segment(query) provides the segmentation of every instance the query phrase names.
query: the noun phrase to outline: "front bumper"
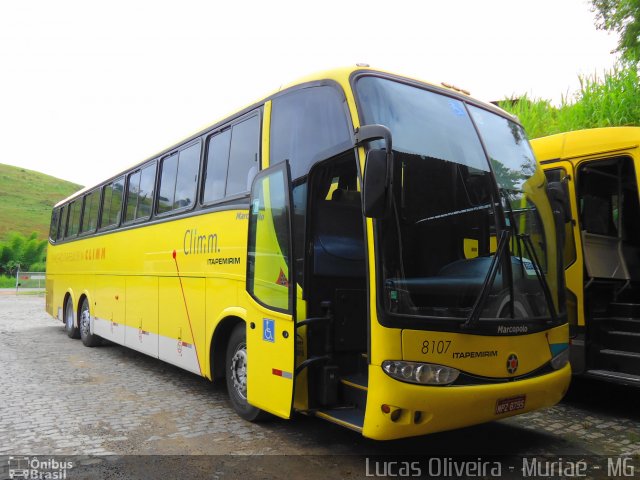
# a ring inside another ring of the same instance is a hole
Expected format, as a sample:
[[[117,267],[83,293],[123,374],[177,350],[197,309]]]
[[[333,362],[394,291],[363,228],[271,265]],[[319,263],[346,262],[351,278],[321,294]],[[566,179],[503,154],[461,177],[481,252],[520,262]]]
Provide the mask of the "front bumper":
[[[500,419],[554,405],[560,401],[567,391],[571,377],[571,368],[568,364],[561,369],[548,374],[517,381],[504,383],[468,386],[425,386],[405,383],[393,379],[384,373],[379,365],[369,365],[369,376],[366,414],[362,433],[365,437],[381,440],[387,440],[421,435],[464,427]],[[517,397],[526,396],[524,408],[500,414],[496,413],[497,401]],[[382,405],[387,405],[391,407],[389,414],[383,412]]]

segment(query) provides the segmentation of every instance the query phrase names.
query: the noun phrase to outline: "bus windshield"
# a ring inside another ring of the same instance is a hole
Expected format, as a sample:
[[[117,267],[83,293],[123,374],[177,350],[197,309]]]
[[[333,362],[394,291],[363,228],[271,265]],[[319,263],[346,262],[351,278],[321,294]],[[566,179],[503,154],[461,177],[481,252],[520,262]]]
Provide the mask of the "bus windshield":
[[[459,99],[380,77],[367,76],[357,79],[356,90],[363,123],[385,125],[392,131],[394,155],[394,198],[392,210],[387,218],[376,221],[377,249],[381,265],[379,278],[386,315],[465,320],[472,318],[549,319],[557,309],[558,270],[555,266],[555,226],[545,190],[545,178],[537,167],[523,129],[513,121]]]

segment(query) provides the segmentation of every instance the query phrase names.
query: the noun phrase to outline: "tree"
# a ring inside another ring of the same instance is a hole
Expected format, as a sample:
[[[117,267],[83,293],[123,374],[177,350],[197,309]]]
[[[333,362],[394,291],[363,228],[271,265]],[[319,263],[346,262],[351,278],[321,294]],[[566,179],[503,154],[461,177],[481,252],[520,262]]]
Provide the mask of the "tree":
[[[596,13],[596,27],[601,30],[614,31],[620,35],[616,51],[620,53],[623,61],[635,66],[640,62],[640,0],[592,0],[593,9]]]
[[[9,275],[13,275],[17,269],[19,264],[21,270],[24,271],[34,268],[39,271],[44,271],[46,255],[47,240],[38,240],[36,232],[27,237],[18,233],[13,232],[8,234],[5,241],[0,241],[0,272]]]

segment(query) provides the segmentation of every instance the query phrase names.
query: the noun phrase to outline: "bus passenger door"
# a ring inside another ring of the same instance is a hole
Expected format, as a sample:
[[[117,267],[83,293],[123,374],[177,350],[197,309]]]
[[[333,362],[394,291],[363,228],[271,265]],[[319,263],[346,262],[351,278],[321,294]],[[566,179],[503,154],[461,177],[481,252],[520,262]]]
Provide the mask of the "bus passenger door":
[[[251,192],[249,217],[246,290],[251,298],[249,302],[246,333],[247,349],[247,401],[254,406],[283,418],[289,418],[291,414],[294,387],[295,365],[295,286],[292,245],[291,196],[290,170],[287,160],[260,172],[254,180]]]

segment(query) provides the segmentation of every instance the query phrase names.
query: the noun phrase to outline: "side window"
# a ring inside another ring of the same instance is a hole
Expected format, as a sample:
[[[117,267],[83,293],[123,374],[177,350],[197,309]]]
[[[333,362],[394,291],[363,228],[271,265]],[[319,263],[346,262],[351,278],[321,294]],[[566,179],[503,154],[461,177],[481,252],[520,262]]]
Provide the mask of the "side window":
[[[57,241],[63,238],[67,223],[68,209],[66,205],[60,209],[60,223],[59,221],[56,237]]]
[[[205,178],[202,201],[208,203],[233,195],[248,192],[251,186],[251,182],[259,170],[260,134],[260,118],[257,114],[234,125],[230,128],[215,134],[209,138],[205,171]]]
[[[619,184],[617,164],[612,162],[604,162],[600,164],[588,164],[579,168],[577,182],[579,200],[578,205],[581,226],[587,233],[612,237],[618,237],[618,224]]]
[[[102,204],[102,213],[100,225],[100,228],[105,228],[119,224],[120,220],[124,189],[124,176],[120,177],[104,187],[104,192]]]
[[[178,163],[178,154],[176,153],[163,159],[161,166],[161,171],[160,186],[157,209],[158,213],[164,213],[172,210],[175,192],[175,187]]]
[[[212,136],[208,139],[207,158],[205,168],[205,178],[202,203],[209,203],[224,198],[228,166],[229,152],[231,137],[231,128]]]
[[[72,237],[77,235],[79,230],[81,207],[82,201],[79,199],[69,204],[69,216],[65,238]]]
[[[137,205],[141,173],[139,169],[138,171],[128,175],[127,193],[126,198],[126,205],[125,222],[129,222],[135,219]]]
[[[60,214],[61,210],[59,209],[53,209],[51,219],[49,237],[50,239],[55,241],[57,238],[58,225],[60,220]]]
[[[193,205],[195,201],[200,154],[200,143],[197,143],[169,156],[164,158],[161,165],[160,184],[160,190],[157,209],[158,213],[164,213],[173,210],[187,208]]]
[[[252,180],[259,170],[260,125],[258,116],[254,116],[246,120],[233,126],[232,132],[226,190],[226,196],[250,191]]]
[[[96,190],[84,196],[83,217],[81,229],[81,233],[91,232],[95,230],[97,225],[97,220],[99,208],[99,190]]]
[[[176,181],[175,196],[173,206],[174,209],[185,208],[194,204],[196,194],[200,155],[200,142],[183,150],[179,154],[178,173]]]
[[[138,196],[138,204],[135,219],[148,218],[151,214],[151,208],[153,199],[155,183],[156,165],[154,161],[154,163],[143,168],[141,174]]]
[[[128,185],[126,198],[127,198],[125,222],[129,222],[135,220],[149,218],[151,211],[155,181],[155,170],[156,172],[155,162],[129,175]]]
[[[294,180],[306,174],[314,162],[322,160],[322,156],[338,146],[350,144],[351,134],[345,111],[344,100],[335,88],[327,86],[320,86],[297,90],[276,98],[272,102],[270,150],[270,163],[274,165],[287,159],[290,163],[292,179]]]

